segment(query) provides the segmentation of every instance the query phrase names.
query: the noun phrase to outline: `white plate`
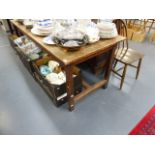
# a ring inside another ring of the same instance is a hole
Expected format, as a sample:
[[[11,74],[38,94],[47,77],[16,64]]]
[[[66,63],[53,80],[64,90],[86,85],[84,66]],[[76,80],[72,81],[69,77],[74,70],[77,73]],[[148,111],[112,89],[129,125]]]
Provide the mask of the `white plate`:
[[[33,28],[31,30],[32,33],[38,36],[46,36],[50,34],[42,34],[37,31],[37,29]]]
[[[43,41],[44,43],[50,45],[54,45],[56,43],[52,40],[52,36],[50,35],[46,37],[43,39]]]

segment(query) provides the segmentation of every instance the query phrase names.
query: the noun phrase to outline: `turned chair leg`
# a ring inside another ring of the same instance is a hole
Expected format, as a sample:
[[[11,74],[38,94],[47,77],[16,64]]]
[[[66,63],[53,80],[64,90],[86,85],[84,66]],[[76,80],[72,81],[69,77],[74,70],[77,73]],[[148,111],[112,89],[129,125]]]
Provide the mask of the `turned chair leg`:
[[[125,66],[123,70],[122,77],[121,78],[120,89],[122,89],[124,81],[126,74],[127,69],[127,65],[125,63]]]
[[[142,59],[139,59],[138,66],[137,66],[136,79],[138,79],[139,74],[141,65]]]

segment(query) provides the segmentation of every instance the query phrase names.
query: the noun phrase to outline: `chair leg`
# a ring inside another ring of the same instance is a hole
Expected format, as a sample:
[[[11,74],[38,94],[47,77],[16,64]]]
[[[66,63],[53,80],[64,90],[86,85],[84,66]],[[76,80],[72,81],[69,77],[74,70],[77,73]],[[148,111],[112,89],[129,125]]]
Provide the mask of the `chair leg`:
[[[123,70],[123,73],[121,78],[120,89],[122,89],[122,88],[126,74],[127,69],[127,65],[125,63],[125,66]]]
[[[142,59],[139,59],[138,66],[137,66],[136,79],[138,79],[139,74],[141,65]]]
[[[115,68],[117,64],[118,61],[116,60],[114,60],[113,68]]]

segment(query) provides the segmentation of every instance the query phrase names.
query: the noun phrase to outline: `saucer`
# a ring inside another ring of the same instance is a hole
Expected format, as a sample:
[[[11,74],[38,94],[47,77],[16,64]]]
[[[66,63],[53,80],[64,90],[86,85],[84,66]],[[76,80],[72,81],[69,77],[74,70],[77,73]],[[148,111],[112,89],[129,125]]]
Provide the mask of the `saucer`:
[[[43,39],[43,43],[50,45],[54,45],[56,43],[53,41],[53,37],[50,35],[44,38]]]

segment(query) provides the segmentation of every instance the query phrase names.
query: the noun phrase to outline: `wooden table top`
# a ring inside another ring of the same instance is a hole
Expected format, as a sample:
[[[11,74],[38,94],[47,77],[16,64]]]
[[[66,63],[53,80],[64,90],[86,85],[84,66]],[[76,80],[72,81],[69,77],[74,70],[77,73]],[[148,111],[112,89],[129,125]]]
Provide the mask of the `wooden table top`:
[[[91,44],[85,46],[80,48],[79,50],[75,51],[66,51],[66,49],[61,47],[59,47],[55,45],[47,45],[43,43],[43,37],[37,36],[33,34],[32,34],[30,30],[26,29],[26,27],[13,20],[11,22],[25,35],[27,36],[36,43],[40,47],[53,56],[56,60],[60,62],[61,64],[66,65],[78,64],[78,62],[83,62],[81,61],[86,60],[88,59],[94,55],[96,55],[99,53],[104,53],[104,51],[121,41],[125,40],[125,37],[119,36],[115,37],[117,38],[103,40],[99,40],[98,42]]]

